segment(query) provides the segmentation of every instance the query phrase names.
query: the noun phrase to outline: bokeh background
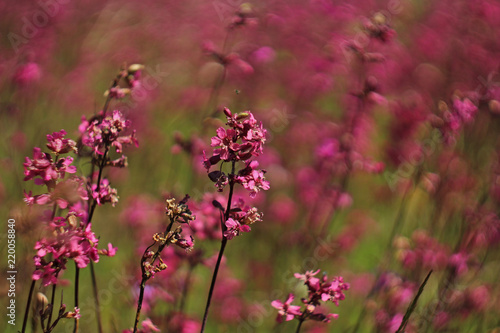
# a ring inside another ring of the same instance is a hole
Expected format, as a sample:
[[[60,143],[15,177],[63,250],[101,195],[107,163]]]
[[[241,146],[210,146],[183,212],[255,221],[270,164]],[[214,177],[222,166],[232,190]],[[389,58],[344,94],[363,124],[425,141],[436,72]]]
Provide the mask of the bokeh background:
[[[130,167],[104,172],[121,197],[116,207],[98,206],[93,226],[103,245],[112,242],[119,250],[114,258],[102,258],[96,266],[105,332],[120,332],[133,326],[142,252],[150,244],[152,234],[165,229],[164,199],[189,194],[197,220],[194,224],[195,250],[189,255],[170,252],[163,257],[170,268],[150,281],[143,317],[149,318],[165,332],[198,332],[219,242],[216,235],[217,215],[209,204],[217,193],[201,164],[203,149],[210,151],[210,138],[224,122],[223,106],[235,112],[251,110],[269,132],[261,162],[272,189],[259,193],[252,203],[264,213],[264,221],[229,242],[210,314],[207,332],[294,332],[297,323],[275,324],[277,311],[269,305],[275,298],[284,301],[289,292],[305,297],[305,288],[292,274],[319,269],[331,276],[343,276],[351,285],[339,307],[328,307],[340,317],[329,324],[305,322],[303,332],[395,332],[424,277],[433,270],[409,325],[408,332],[498,332],[499,326],[500,223],[498,217],[500,198],[498,156],[499,115],[500,3],[491,0],[387,1],[171,1],[20,0],[0,2],[0,184],[2,253],[6,253],[7,218],[16,219],[18,276],[16,285],[17,327],[10,327],[2,314],[0,325],[7,332],[20,330],[33,267],[34,246],[44,227],[39,218],[45,208],[25,205],[23,190],[40,194],[40,187],[22,180],[24,156],[32,156],[33,147],[45,147],[47,134],[63,129],[76,141],[82,115],[89,117],[103,108],[105,93],[122,64],[144,64],[140,87],[121,101],[113,101],[110,108],[121,110],[137,131],[140,147],[126,149]],[[81,332],[96,332],[88,269],[81,272]],[[74,265],[68,265],[64,301],[70,307]],[[90,165],[84,159],[75,161],[81,175],[87,175]],[[1,300],[7,299],[6,269],[2,269]],[[55,331],[70,332],[73,325],[62,322]]]

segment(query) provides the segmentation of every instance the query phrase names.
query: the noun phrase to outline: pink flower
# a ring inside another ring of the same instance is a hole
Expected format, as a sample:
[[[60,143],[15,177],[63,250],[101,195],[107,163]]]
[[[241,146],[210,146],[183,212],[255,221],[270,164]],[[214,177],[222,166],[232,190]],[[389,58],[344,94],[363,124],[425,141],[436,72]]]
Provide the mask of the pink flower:
[[[194,246],[194,240],[192,236],[188,237],[190,238],[185,238],[177,240],[175,244],[176,245],[183,249],[187,250],[188,251],[192,250]]]
[[[63,154],[72,151],[76,152],[77,150],[75,141],[69,139],[65,139],[66,131],[62,129],[61,131],[52,133],[47,135],[47,147],[55,153],[58,154]]]
[[[25,176],[24,180],[26,181],[35,178],[35,184],[40,185],[44,184],[51,188],[55,187],[56,180],[64,178],[66,172],[71,173],[76,173],[76,167],[71,165],[73,158],[69,157],[57,159],[57,162],[54,162],[50,154],[42,152],[40,148],[36,147],[33,150],[33,160],[25,156],[25,163],[23,163]],[[42,177],[40,178],[36,178],[34,177]]]
[[[34,62],[28,62],[18,68],[13,77],[13,81],[21,86],[23,86],[39,80],[41,77],[41,72],[40,68],[38,64]]]
[[[112,257],[116,255],[117,249],[116,247],[112,247],[114,246],[110,243],[108,243],[108,248],[106,249],[99,250],[99,254],[104,255],[110,257]]]
[[[32,191],[30,191],[27,194],[25,190],[24,192],[24,197],[25,195],[24,201],[29,205],[37,204],[39,205],[43,205],[49,203],[51,200],[50,195],[48,194],[35,195],[35,196],[32,195]]]
[[[453,101],[453,109],[459,116],[463,122],[464,123],[470,123],[473,119],[478,110],[477,106],[473,104],[470,100],[466,98],[462,100],[458,98],[454,98]]]
[[[114,207],[117,202],[119,198],[117,194],[117,190],[111,187],[107,179],[102,179],[98,188],[97,184],[92,184],[92,197],[97,201],[98,205],[101,205],[108,202]]]
[[[301,315],[300,306],[295,306],[290,304],[294,301],[294,296],[291,292],[288,296],[287,300],[283,304],[281,301],[277,300],[272,301],[271,304],[274,308],[278,309],[278,315],[276,319],[278,323],[282,323],[284,318],[286,322],[292,320],[296,317],[294,316],[299,316]]]
[[[155,324],[154,326],[153,322],[148,318],[141,322],[141,328],[136,331],[139,333],[147,333],[160,332],[160,330]],[[134,331],[130,329],[131,330],[123,330],[123,333],[131,333]]]
[[[241,232],[248,232],[252,229],[247,225],[242,225],[237,221],[231,218],[229,218],[225,223],[227,229],[224,233],[224,236],[229,240],[231,240],[234,236],[238,236]]]
[[[235,178],[235,182],[240,184],[246,189],[250,191],[250,197],[253,199],[260,190],[268,190],[270,187],[269,182],[264,178],[265,170],[256,170],[255,168],[259,165],[257,161],[250,161],[252,162],[247,162],[246,167],[238,172],[238,174]]]
[[[247,160],[253,156],[259,156],[262,152],[262,146],[265,141],[266,131],[263,127],[262,123],[257,123],[252,113],[248,111],[238,114],[232,114],[230,110],[225,107],[224,112],[228,121],[227,125],[231,128],[225,129],[221,127],[217,129],[217,136],[212,137],[211,142],[211,147],[221,147],[214,150],[212,156],[209,160],[204,155],[204,164],[207,169],[221,160],[228,162],[229,161]]]
[[[96,154],[103,155],[105,150],[113,145],[116,149],[116,152],[121,153],[124,145],[128,145],[133,144],[138,147],[138,142],[135,136],[135,131],[133,131],[131,135],[123,136],[119,134],[130,126],[130,121],[125,119],[119,110],[114,110],[110,116],[106,116],[101,113],[87,121],[85,118],[82,118],[82,122],[78,129],[82,135],[82,143],[91,148]]]
[[[319,279],[314,277],[316,274],[320,272],[320,269],[316,270],[318,271],[306,271],[306,273],[304,274],[295,273],[294,276],[296,278],[303,281],[307,285],[316,285],[319,283]]]
[[[453,268],[455,272],[458,276],[462,276],[468,272],[468,262],[470,255],[466,253],[462,252],[458,253],[456,253],[450,256],[449,261],[449,265]]]

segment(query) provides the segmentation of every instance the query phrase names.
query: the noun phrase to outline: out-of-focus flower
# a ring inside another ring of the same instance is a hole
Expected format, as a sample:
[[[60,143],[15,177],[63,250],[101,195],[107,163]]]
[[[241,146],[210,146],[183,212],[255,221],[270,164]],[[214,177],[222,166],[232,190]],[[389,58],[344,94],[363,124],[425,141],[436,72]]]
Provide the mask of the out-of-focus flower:
[[[300,316],[301,314],[300,306],[292,305],[291,304],[293,301],[295,296],[290,293],[287,298],[287,299],[284,303],[278,300],[271,301],[271,305],[278,310],[278,315],[276,319],[280,324],[283,320],[288,321],[293,320],[296,316]]]

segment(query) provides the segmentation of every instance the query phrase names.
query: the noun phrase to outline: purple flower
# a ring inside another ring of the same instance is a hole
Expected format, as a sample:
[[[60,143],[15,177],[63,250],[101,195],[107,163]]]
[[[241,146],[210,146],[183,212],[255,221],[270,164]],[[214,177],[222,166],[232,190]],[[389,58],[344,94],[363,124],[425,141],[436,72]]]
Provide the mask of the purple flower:
[[[57,155],[67,153],[71,151],[77,152],[76,142],[70,139],[66,139],[63,137],[67,134],[65,130],[60,130],[62,131],[52,133],[47,135],[47,147],[51,150]]]
[[[25,176],[24,181],[34,179],[35,184],[40,185],[44,184],[51,188],[55,187],[56,180],[64,178],[66,172],[71,173],[76,173],[76,167],[71,165],[73,158],[69,157],[57,159],[55,163],[50,154],[42,152],[40,148],[36,147],[33,150],[33,160],[25,156],[25,163],[23,163]]]
[[[98,188],[97,184],[92,184],[92,196],[97,202],[99,206],[105,203],[110,202],[114,208],[114,206],[118,202],[119,198],[117,194],[117,190],[111,187],[107,179],[102,179]]]
[[[227,229],[224,233],[224,236],[229,240],[230,240],[234,237],[239,235],[241,231],[242,232],[248,232],[252,229],[247,225],[243,225],[231,218],[229,218],[225,223]]]
[[[272,301],[271,304],[274,308],[278,309],[278,315],[276,319],[278,323],[282,323],[284,318],[286,322],[292,320],[296,317],[294,316],[299,316],[301,315],[300,306],[291,305],[294,299],[294,296],[291,292],[288,296],[287,300],[283,304],[281,301],[277,300]]]
[[[134,144],[138,147],[138,142],[135,136],[135,131],[133,131],[131,135],[124,136],[120,134],[130,126],[130,121],[125,119],[121,113],[117,110],[114,110],[111,116],[105,116],[101,113],[100,115],[94,117],[88,121],[83,117],[79,130],[82,135],[82,143],[92,149],[97,155],[103,155],[105,150],[112,146],[114,146],[117,152],[121,154],[124,145]]]
[[[258,170],[254,169],[259,165],[257,161],[252,161],[247,163],[246,167],[238,172],[238,174],[235,178],[236,183],[240,184],[246,189],[250,191],[250,197],[254,198],[260,190],[268,190],[270,187],[269,182],[264,178],[265,170]]]
[[[304,274],[295,273],[294,276],[296,278],[303,281],[307,285],[314,285],[314,286],[318,285],[319,281],[319,279],[314,277],[316,274],[320,272],[319,268],[317,271],[306,271],[306,273]]]

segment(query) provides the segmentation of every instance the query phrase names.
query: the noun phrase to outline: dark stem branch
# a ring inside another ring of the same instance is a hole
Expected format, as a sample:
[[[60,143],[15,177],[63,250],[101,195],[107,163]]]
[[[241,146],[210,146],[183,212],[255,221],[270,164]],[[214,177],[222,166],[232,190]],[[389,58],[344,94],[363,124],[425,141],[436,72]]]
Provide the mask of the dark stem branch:
[[[50,303],[52,306],[49,313],[49,317],[47,323],[47,327],[51,327],[52,316],[54,308],[55,299],[55,295],[56,289],[57,284],[53,284],[52,291],[51,299],[51,303]],[[56,274],[56,280],[59,273],[59,270]]]
[[[304,321],[304,319],[299,319],[299,323],[298,325],[295,333],[299,333],[302,325]]]
[[[136,333],[137,331],[138,324],[141,310],[142,309],[142,305],[144,294],[145,286],[147,279],[144,279],[144,276],[141,282],[139,298],[138,303],[136,315],[134,324],[134,328],[133,332]]]
[[[27,305],[26,306],[25,313],[23,321],[23,325],[22,328],[21,333],[24,333],[25,332],[28,316],[31,303],[32,296],[34,289],[36,281],[37,280],[32,280],[32,281],[28,297]]]
[[[235,161],[232,161],[232,168],[231,173],[229,179],[229,187],[230,185],[228,200],[226,210],[224,216],[224,220],[221,220],[222,239],[218,257],[214,271],[209,292],[208,296],[204,315],[201,329],[200,333],[204,332],[212,297],[218,273],[220,265],[227,242],[227,238],[223,235],[226,230],[225,221],[228,220],[231,208],[231,203],[234,191],[234,187]]]
[[[141,259],[141,266],[142,278],[140,286],[140,291],[135,319],[133,332],[136,333],[137,331],[140,314],[141,312],[144,295],[145,286],[147,281],[152,276],[145,270],[144,265],[145,261],[147,260],[146,255],[151,247],[152,247],[156,244],[156,240],[153,244],[147,247]],[[175,220],[172,219],[167,227],[165,231],[165,239],[154,254],[151,259],[151,266],[153,266],[155,261],[168,243],[169,243],[168,238],[168,234],[171,230]]]

